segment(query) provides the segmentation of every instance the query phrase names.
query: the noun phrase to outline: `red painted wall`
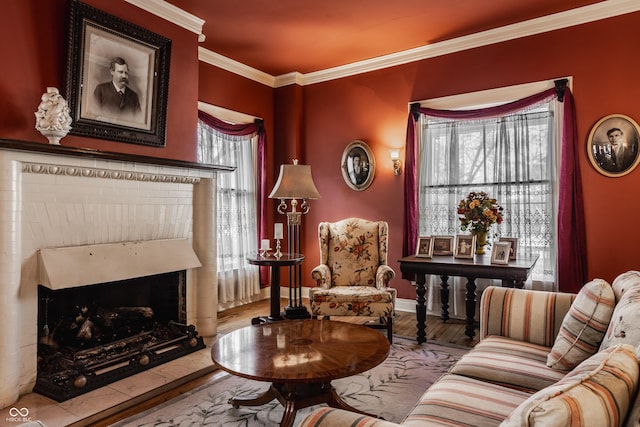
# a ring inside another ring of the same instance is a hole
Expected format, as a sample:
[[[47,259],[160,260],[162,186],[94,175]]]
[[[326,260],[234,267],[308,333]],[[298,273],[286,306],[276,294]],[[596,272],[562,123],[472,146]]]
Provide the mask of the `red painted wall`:
[[[635,30],[640,24],[640,12],[624,16],[444,56],[342,79],[306,86],[304,94],[306,160],[311,166],[322,199],[311,203],[311,211],[304,220],[306,242],[303,278],[310,277],[310,271],[319,258],[315,235],[318,222],[354,216],[389,221],[389,262],[400,277],[397,259],[401,257],[403,201],[403,178],[393,176],[387,148],[404,146],[409,102],[413,101],[573,75],[576,106],[581,173],[584,191],[587,234],[588,276],[613,280],[617,274],[630,269],[640,269],[640,263],[635,255],[640,233],[635,221],[640,210],[640,200],[636,195],[640,186],[640,168],[622,178],[608,178],[597,173],[590,164],[586,152],[586,140],[593,124],[602,117],[614,113],[625,114],[639,121],[640,80],[637,76],[640,68],[640,40]],[[340,165],[342,153],[347,144],[354,139],[362,139],[371,147],[376,158],[376,175],[371,187],[361,192],[352,191],[342,180]],[[415,291],[406,280],[395,278],[393,283],[402,298],[415,298]]]

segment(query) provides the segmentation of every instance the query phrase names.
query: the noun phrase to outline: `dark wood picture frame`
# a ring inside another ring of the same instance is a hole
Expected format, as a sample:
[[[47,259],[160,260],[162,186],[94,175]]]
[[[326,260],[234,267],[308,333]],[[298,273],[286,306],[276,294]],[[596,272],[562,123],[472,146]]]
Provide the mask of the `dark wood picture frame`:
[[[600,174],[610,177],[620,177],[626,175],[635,169],[640,161],[640,127],[632,118],[619,114],[614,114],[603,117],[591,129],[587,142],[587,154],[592,165]],[[611,143],[616,139],[622,139],[616,144],[623,144],[623,152],[618,156],[623,158],[617,160]]]
[[[75,0],[70,0],[69,5],[69,23],[67,43],[67,60],[65,84],[65,93],[73,120],[71,134],[158,147],[165,147],[167,103],[171,46],[171,40]],[[120,105],[108,109],[105,99],[97,96],[101,83],[104,90],[112,89],[115,98],[117,92],[108,83],[111,79],[110,67],[114,58],[124,58],[128,72],[128,82],[124,97],[126,101],[117,101]]]
[[[372,151],[366,143],[360,140],[356,140],[348,144],[343,153],[341,164],[342,174],[346,184],[351,188],[357,191],[363,191],[371,185],[375,174],[375,158]],[[361,173],[357,174],[355,170],[355,159],[358,158],[361,166]]]

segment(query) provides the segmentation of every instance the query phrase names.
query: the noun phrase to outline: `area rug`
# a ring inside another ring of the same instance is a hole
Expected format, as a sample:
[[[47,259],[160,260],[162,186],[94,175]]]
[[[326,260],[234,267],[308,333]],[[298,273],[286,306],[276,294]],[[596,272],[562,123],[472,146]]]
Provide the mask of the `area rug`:
[[[407,338],[395,337],[389,357],[380,365],[359,375],[332,381],[333,385],[346,403],[360,410],[380,416],[386,420],[400,422],[413,408],[424,391],[439,378],[469,349],[455,346],[430,342],[421,345]],[[250,427],[279,425],[283,412],[282,406],[275,400],[262,406],[233,408],[228,402],[231,397],[252,398],[266,391],[270,384],[228,375],[217,381],[195,389],[163,404],[112,425],[116,427],[150,427],[237,426]],[[318,406],[298,410],[294,426],[297,426],[306,415]]]

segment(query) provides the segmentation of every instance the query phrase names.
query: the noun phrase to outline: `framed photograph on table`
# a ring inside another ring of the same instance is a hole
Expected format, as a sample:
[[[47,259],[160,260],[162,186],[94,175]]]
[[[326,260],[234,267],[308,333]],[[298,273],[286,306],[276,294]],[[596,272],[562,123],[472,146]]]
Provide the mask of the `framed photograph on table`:
[[[430,236],[422,236],[418,238],[416,252],[415,256],[418,257],[431,258],[433,255],[434,239]]]
[[[517,259],[518,240],[517,238],[507,237],[501,237],[500,236],[499,241],[504,242],[511,242],[511,247],[510,251],[509,260],[513,260]]]
[[[616,114],[606,116],[598,121],[591,130],[587,142],[587,154],[592,165],[600,174],[610,177],[621,177],[633,171],[640,161],[639,149],[640,141],[640,126],[631,118],[625,115]]]
[[[453,255],[453,244],[454,236],[433,236],[434,243],[433,255],[442,256]]]
[[[455,249],[454,254],[455,258],[468,259],[473,259],[475,250],[476,240],[476,235],[456,235]]]
[[[496,264],[508,264],[509,260],[509,256],[511,247],[511,241],[499,241],[493,244],[491,256],[491,263]]]
[[[67,44],[68,48],[65,87],[65,92],[73,121],[70,133],[85,136],[138,144],[163,147],[165,143],[167,102],[169,75],[171,40],[75,0],[71,0]]]

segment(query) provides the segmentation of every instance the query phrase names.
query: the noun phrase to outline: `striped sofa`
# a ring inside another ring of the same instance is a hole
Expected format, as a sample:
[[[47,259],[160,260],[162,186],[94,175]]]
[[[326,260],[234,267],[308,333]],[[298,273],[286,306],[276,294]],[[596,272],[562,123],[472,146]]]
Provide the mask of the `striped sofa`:
[[[610,286],[605,280],[596,279],[585,285],[578,295],[495,287],[489,287],[483,293],[480,304],[480,342],[422,395],[415,408],[398,424],[339,409],[323,407],[315,410],[302,420],[301,427],[322,426],[332,427],[449,426],[640,426],[640,399],[637,395],[639,371],[637,348],[640,341],[640,272],[630,271],[617,277]]]

